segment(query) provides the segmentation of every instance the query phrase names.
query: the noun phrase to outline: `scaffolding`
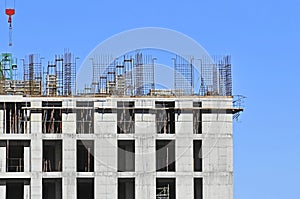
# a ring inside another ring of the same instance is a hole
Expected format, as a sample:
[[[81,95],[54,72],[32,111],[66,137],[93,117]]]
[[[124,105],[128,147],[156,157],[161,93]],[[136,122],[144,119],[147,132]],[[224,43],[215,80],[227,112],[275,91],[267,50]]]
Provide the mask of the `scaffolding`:
[[[63,95],[66,95],[64,96],[75,94],[76,90],[76,58],[74,58],[74,55],[67,50],[65,50],[64,57],[64,64],[63,83]]]
[[[1,54],[0,67],[0,80],[13,80],[14,78],[14,73],[17,68],[16,58],[14,60],[11,53],[3,53]]]
[[[193,93],[193,59],[195,59],[191,57],[189,58],[184,58],[177,55],[173,58],[174,66],[174,89],[175,95],[179,96],[188,95],[192,95]]]
[[[11,53],[3,53],[1,54],[0,67],[0,94],[16,94],[17,90],[16,92],[13,87],[15,83],[14,81],[16,74],[17,68],[17,64],[16,59],[13,58]]]
[[[42,104],[43,109],[42,110],[42,133],[50,133],[61,134],[62,132],[62,102],[60,101],[43,101]]]
[[[170,190],[169,183],[167,186],[159,187],[158,186],[157,191],[158,193],[156,195],[156,199],[169,199],[170,197]]]
[[[153,90],[154,88],[154,60],[151,55],[144,55],[141,53],[136,53],[136,60],[134,68],[135,84],[135,93],[138,97],[139,96],[149,95],[152,89]]]
[[[198,71],[199,74],[198,81],[200,81],[199,95],[202,96],[232,96],[232,87],[231,64],[231,57],[227,55],[228,56],[215,56],[211,58],[212,57],[202,57],[201,59],[197,59],[200,61],[200,71]]]
[[[65,52],[63,56],[56,55],[54,61],[55,62],[48,62],[47,70],[46,75],[46,95],[49,96],[65,96],[72,95],[76,93],[76,57],[75,59],[72,53],[71,53],[67,50],[65,50]]]
[[[4,132],[7,134],[29,134],[30,128],[30,112],[29,110],[25,110],[26,107],[30,107],[30,103],[24,102],[2,102],[4,103],[0,103],[0,109],[4,111],[3,114],[3,122]]]
[[[29,95],[41,95],[42,93],[42,66],[41,59],[39,55],[30,54],[28,57],[26,57],[23,63],[23,67],[24,71],[23,76],[24,74],[24,84],[23,86],[24,90],[24,94]],[[20,91],[22,88],[20,83],[20,85]]]
[[[96,55],[92,58],[90,58],[92,66],[92,81],[90,85],[85,85],[84,92],[76,92],[76,58],[66,49],[62,55],[56,55],[53,61],[49,61],[44,71],[42,60],[39,55],[31,54],[23,60],[23,79],[16,80],[16,73],[17,65],[10,53],[2,53],[2,57],[0,67],[0,94],[22,95],[37,96],[41,95],[52,96],[67,96],[81,94],[88,94],[108,96],[179,96],[190,96],[194,95],[201,96],[232,96],[232,87],[231,60],[230,56],[199,57],[189,56],[180,56],[172,53],[170,57],[163,57],[163,62],[165,58],[173,61],[173,67],[174,74],[166,74],[171,81],[174,76],[173,88],[172,85],[167,89],[161,89],[159,82],[155,83],[155,69],[158,74],[161,68],[156,68],[155,62],[156,58],[153,57],[152,51],[137,50],[134,52],[127,53],[116,58],[109,55]]]
[[[115,59],[110,56],[105,55],[97,56],[92,59],[92,67],[93,71],[91,88],[87,87],[92,93],[97,93],[109,95],[126,96],[139,96],[148,95],[150,91],[154,89],[154,61],[151,55],[144,55],[141,53],[137,53],[134,55],[125,55]]]

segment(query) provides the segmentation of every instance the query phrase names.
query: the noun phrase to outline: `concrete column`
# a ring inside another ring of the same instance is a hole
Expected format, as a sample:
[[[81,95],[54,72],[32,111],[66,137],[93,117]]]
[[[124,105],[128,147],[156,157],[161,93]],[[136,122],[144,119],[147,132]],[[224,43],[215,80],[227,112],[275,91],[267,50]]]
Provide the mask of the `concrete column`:
[[[77,198],[76,181],[76,173],[74,172],[73,174],[69,172],[68,174],[70,175],[64,177],[62,181],[63,191],[63,198],[66,199],[72,199]]]
[[[76,110],[71,108],[76,107],[76,102],[71,100],[67,100],[69,101],[63,101],[62,107],[67,107],[70,111],[62,114],[62,133],[71,134],[76,134],[76,113],[73,111]]]
[[[116,138],[106,138],[102,137],[104,138],[99,138],[95,140],[95,154],[96,160],[95,158],[96,163],[95,178],[96,186],[95,188],[96,198],[117,198],[116,192],[117,188],[117,142]]]
[[[4,110],[0,110],[0,134],[4,134]]]
[[[42,142],[41,135],[36,134],[33,138],[31,142],[31,150],[32,154],[31,163],[31,199],[38,199],[42,198]]]
[[[72,132],[67,134],[67,133],[63,131],[65,135],[64,134],[63,147],[63,171],[64,177],[62,182],[63,186],[63,198],[70,199],[76,198],[76,147],[76,138],[75,131]],[[69,119],[72,119],[70,115]],[[75,123],[73,128],[75,129]]]
[[[176,133],[175,150],[176,158],[175,156],[176,164],[176,172],[189,172],[193,171],[193,122],[192,124],[193,119],[192,114],[186,114],[182,113],[182,114],[176,116]]]
[[[216,108],[212,113],[203,114],[203,140],[202,144],[203,168],[203,192],[204,196],[208,199],[220,198],[229,199],[233,199],[233,190],[232,186],[233,182],[232,157],[232,115],[225,112],[221,108],[228,108],[228,103],[221,101],[209,101],[204,104],[204,107]]]
[[[188,199],[192,199],[194,198],[194,194],[193,183],[194,185],[193,175],[189,174],[191,175],[177,175],[176,178],[176,198],[181,199],[181,198]],[[220,198],[222,198],[221,196]]]
[[[118,198],[117,191],[118,190],[117,183],[117,177],[116,173],[110,172],[103,172],[95,177],[95,198],[112,199],[116,199]]]
[[[116,139],[117,131],[117,113],[106,113],[104,114],[95,112],[95,133],[96,137],[95,142],[95,187],[95,198],[113,198],[111,199],[117,198],[117,137]]]
[[[30,199],[30,185],[24,185],[24,199]]]
[[[136,136],[135,147],[135,158],[136,178],[135,182],[136,186],[136,198],[143,198],[148,199],[152,198],[156,193],[155,184],[156,168],[155,161],[156,163],[155,137],[156,131],[155,118],[155,114],[135,114],[135,122],[136,120],[135,129]]]
[[[176,198],[194,199],[193,180],[193,117],[192,113],[187,113],[182,110],[181,113],[175,114],[176,126],[176,133],[175,150],[176,172]],[[179,101],[176,103],[176,107],[182,109],[186,107],[191,108],[192,106],[192,101],[188,101]]]
[[[42,134],[40,133],[32,133],[31,148],[31,170],[34,172],[42,172]],[[35,115],[31,117],[33,118],[36,117]]]
[[[24,147],[24,172],[30,172],[30,147]]]
[[[34,134],[41,134],[42,132],[42,113],[40,109],[39,111],[41,112],[31,112],[30,123],[31,121],[31,133]],[[31,102],[31,107],[40,107],[42,106],[42,102]]]
[[[0,199],[6,199],[6,185],[4,184],[5,185],[0,185]]]
[[[6,147],[0,147],[0,172],[6,172]]]
[[[156,194],[156,177],[155,173],[150,173],[148,174],[137,174],[136,176],[135,183],[136,189],[135,187],[136,197],[134,198],[139,198],[152,199]]]
[[[34,174],[36,175],[32,176],[31,181],[31,199],[41,199],[42,197],[42,175],[40,174]]]
[[[31,142],[31,191],[31,199],[38,199],[42,198],[42,113],[40,112],[31,112],[31,133],[32,137]],[[31,106],[34,107],[41,107],[43,103],[39,102],[31,102]]]

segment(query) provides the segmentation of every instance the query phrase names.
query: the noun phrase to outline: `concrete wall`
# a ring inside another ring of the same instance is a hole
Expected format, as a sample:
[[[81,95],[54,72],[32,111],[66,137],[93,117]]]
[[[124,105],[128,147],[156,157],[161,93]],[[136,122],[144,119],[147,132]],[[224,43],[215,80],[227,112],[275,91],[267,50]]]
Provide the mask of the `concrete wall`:
[[[30,185],[24,185],[24,199],[30,199]]]
[[[222,110],[222,111],[216,110],[209,114],[203,114],[202,118],[203,120],[203,140],[202,144],[203,148],[202,152],[203,158],[203,171],[204,179],[203,183],[204,195],[205,199],[216,199],[214,198],[233,199],[233,178],[232,145],[232,115],[228,114]],[[203,103],[203,107],[217,108],[222,109],[229,106],[227,101],[211,101]]]
[[[112,113],[107,113],[103,114],[98,112],[95,112],[94,122],[95,126],[95,137],[96,135],[95,144],[95,198],[117,198],[117,156],[116,158],[117,150],[117,141],[116,137],[117,127],[117,115]],[[110,100],[106,100],[101,102],[95,103],[95,107],[104,107],[111,108],[116,107],[116,103]]]
[[[30,154],[30,147],[24,147],[24,172],[30,172],[30,157],[31,159]]]
[[[0,110],[0,134],[4,134],[4,110]]]
[[[135,139],[135,164],[136,176],[135,180],[136,186],[136,198],[143,198],[148,199],[153,198],[156,192],[155,187],[155,178],[156,174],[155,169],[156,171],[155,158],[155,135],[156,127],[154,122],[155,120],[155,115],[149,114],[135,114],[135,134],[136,132]],[[147,104],[143,103],[142,106],[147,106]]]
[[[176,178],[176,199],[194,199],[194,177],[203,177],[204,199],[213,199],[217,198],[228,199],[233,199],[232,119],[232,115],[228,114],[222,109],[231,108],[232,103],[230,98],[215,98],[211,97],[198,99],[188,98],[97,98],[94,104],[95,108],[94,123],[94,134],[76,134],[76,113],[71,109],[77,106],[74,99],[63,99],[63,108],[70,108],[70,112],[62,114],[62,134],[42,134],[42,113],[31,111],[31,132],[30,136],[31,142],[31,147],[24,147],[24,153],[25,171],[30,171],[31,185],[26,185],[23,196],[31,195],[31,199],[42,199],[42,178],[54,177],[62,179],[63,198],[76,198],[76,177],[95,178],[95,198],[107,198],[112,199],[117,198],[118,178],[135,178],[135,198],[155,199],[156,189],[156,178]],[[117,101],[135,101],[135,108],[155,109],[155,101],[175,101],[175,107],[179,109],[185,109],[190,111],[183,111],[175,115],[175,134],[156,134],[155,113],[135,113],[135,134],[117,134],[117,116],[115,112],[103,114],[98,108],[117,108]],[[63,139],[63,172],[42,173],[42,139]],[[157,140],[175,140],[176,172],[156,172],[155,144]],[[94,140],[94,150],[95,163],[94,172],[76,172],[76,140]],[[117,172],[117,140],[135,140],[135,172]],[[202,116],[203,124],[203,134],[193,134],[193,118],[192,113],[193,101],[202,100],[202,108],[208,108],[219,109],[224,111],[216,111]],[[203,172],[193,172],[193,139],[202,139]],[[6,147],[0,147],[0,171],[5,172],[6,164]],[[30,98],[32,107],[42,107],[41,100],[37,98]],[[5,198],[3,186],[0,185],[0,199]],[[1,113],[0,109],[0,135],[1,133]],[[2,133],[1,139],[8,139]]]
[[[2,185],[1,183],[0,188],[0,199],[6,199],[6,185],[4,184]]]
[[[6,172],[6,147],[0,147],[0,172]]]
[[[71,109],[76,106],[76,104],[74,100],[69,100],[63,102],[62,106],[67,108],[71,110],[70,111],[62,114],[62,126],[63,140],[63,144],[62,142],[63,147],[62,156],[63,154],[62,163],[62,168],[64,179],[63,177],[62,183],[63,189],[62,187],[63,197],[65,199],[71,199],[76,198],[76,113]]]
[[[31,112],[31,199],[38,199],[42,198],[42,114],[40,113],[35,113]],[[39,101],[34,101],[36,102],[31,102],[31,106],[34,107],[41,107],[43,102]]]

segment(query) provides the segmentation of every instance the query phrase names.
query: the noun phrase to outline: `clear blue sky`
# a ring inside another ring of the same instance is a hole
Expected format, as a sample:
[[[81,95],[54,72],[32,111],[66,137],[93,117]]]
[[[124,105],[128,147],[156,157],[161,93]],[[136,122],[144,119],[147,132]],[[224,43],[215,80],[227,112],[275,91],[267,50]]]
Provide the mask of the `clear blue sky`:
[[[83,60],[86,55],[100,42],[112,35],[128,29],[151,26],[169,28],[183,33],[195,39],[211,54],[232,54],[234,94],[241,94],[247,97],[245,111],[240,118],[239,122],[234,124],[234,194],[236,199],[265,199],[300,198],[299,186],[300,172],[300,146],[299,111],[300,85],[299,81],[300,65],[300,0],[281,1],[277,0],[223,0],[197,0],[175,1],[165,0],[137,1],[131,0],[123,1],[91,0],[87,1],[55,0],[16,0],[16,14],[13,20],[13,46],[10,50],[7,45],[8,35],[7,19],[4,13],[4,1],[1,2],[2,15],[0,19],[0,41],[1,51],[12,51],[19,59],[30,53],[38,53],[50,60],[55,54],[61,54],[64,48],[68,48]]]

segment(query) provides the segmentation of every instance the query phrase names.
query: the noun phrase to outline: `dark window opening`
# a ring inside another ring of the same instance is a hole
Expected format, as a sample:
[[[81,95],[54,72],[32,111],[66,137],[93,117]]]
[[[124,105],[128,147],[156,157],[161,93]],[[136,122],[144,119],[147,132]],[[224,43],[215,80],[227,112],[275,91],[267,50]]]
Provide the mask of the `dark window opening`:
[[[130,172],[135,171],[135,144],[134,140],[119,140],[118,143],[118,171],[121,172],[126,172],[124,171]]]
[[[193,111],[193,133],[196,134],[202,134],[202,110],[200,108],[202,107],[202,103],[200,102],[195,102],[194,101],[193,106],[195,109]]]
[[[42,132],[45,133],[62,133],[62,109],[59,107],[62,107],[62,102],[50,102],[46,101],[48,102],[42,102],[42,106],[45,107],[42,112]]]
[[[56,141],[50,140],[44,140],[43,143],[43,162],[42,166],[43,172],[61,172],[62,170],[62,141],[60,140],[54,140]]]
[[[78,178],[77,181],[77,199],[94,199],[94,179],[92,178]]]
[[[194,140],[193,143],[193,150],[194,166],[194,171],[202,172],[202,141],[200,140]]]
[[[157,178],[156,181],[156,199],[175,199],[176,197],[176,188],[175,190],[176,180],[173,178]]]
[[[7,159],[7,172],[24,172],[24,147],[26,147],[30,146],[30,142],[28,141],[6,141]]]
[[[78,140],[77,143],[77,172],[94,172],[94,141],[88,140]]]
[[[83,109],[77,109],[76,112],[76,133],[79,134],[90,134],[94,133],[94,102],[90,101],[77,101],[76,104],[76,106],[81,108]]]
[[[52,179],[43,179],[42,182],[42,198],[45,199],[61,199],[62,197],[62,179],[56,179],[50,178]]]
[[[135,179],[133,178],[119,178],[118,181],[118,199],[135,199]]]
[[[201,178],[194,178],[194,199],[203,199],[203,179]]]
[[[134,102],[117,102],[117,133],[120,134],[130,134],[134,133],[135,129],[135,121],[134,106]]]
[[[175,171],[175,141],[173,140],[157,140],[156,143],[156,171],[164,171],[168,172],[171,171],[171,172]]]
[[[1,104],[1,109],[5,110],[4,111],[4,131],[7,134],[28,134],[30,129],[29,127],[30,123],[30,111],[25,109],[25,107],[30,107],[30,103],[16,103],[13,102],[9,103],[5,103]]]
[[[30,180],[26,179],[8,179],[10,180],[5,180],[1,182],[0,181],[1,185],[2,183],[6,184],[6,199],[23,199],[24,197],[24,185],[30,185]]]
[[[156,115],[156,119],[157,133],[164,134],[174,134],[175,132],[175,109],[174,111],[175,106],[175,102],[155,102],[156,110],[157,108]]]

